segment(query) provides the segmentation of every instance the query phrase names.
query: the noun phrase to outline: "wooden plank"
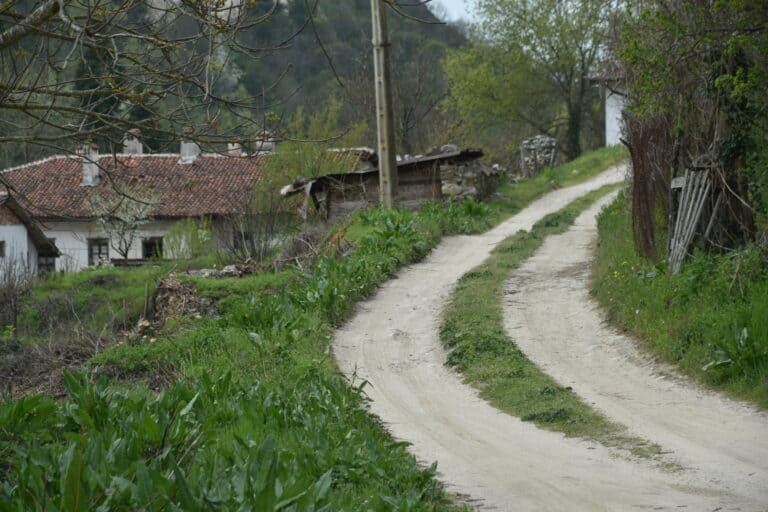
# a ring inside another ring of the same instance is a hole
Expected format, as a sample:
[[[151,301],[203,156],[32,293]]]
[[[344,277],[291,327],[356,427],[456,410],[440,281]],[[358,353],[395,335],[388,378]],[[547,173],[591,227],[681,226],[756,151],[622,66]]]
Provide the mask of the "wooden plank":
[[[678,272],[687,251],[688,240],[687,235],[695,210],[695,203],[698,196],[701,182],[700,173],[696,172],[689,172],[689,179],[686,183],[688,192],[683,216],[680,225],[680,231],[678,234],[677,247],[673,269],[674,274]]]
[[[713,228],[714,222],[719,211],[719,209],[724,193],[721,191],[718,196],[714,205],[710,219],[704,233],[704,239],[709,241],[710,236],[712,228]]]
[[[679,271],[683,260],[687,254],[687,250],[694,236],[696,227],[698,224],[703,207],[705,197],[708,192],[710,187],[709,180],[706,180],[707,182],[704,188],[700,188],[700,192],[697,198],[697,202],[692,204],[695,206],[694,215],[688,224],[686,232],[684,236],[681,254],[679,256],[675,273]]]
[[[685,215],[685,211],[688,202],[687,198],[690,192],[690,187],[683,187],[681,197],[678,206],[671,244],[671,249],[668,257],[668,261],[671,267],[674,267],[677,256],[679,245],[679,240],[681,233],[681,228],[682,220]],[[686,183],[690,183],[688,180],[690,171],[686,168],[684,179]]]
[[[672,247],[674,251],[676,238],[679,232],[679,227],[681,220],[681,211],[684,207],[685,203],[685,197],[687,192],[687,188],[683,188],[681,192],[681,196],[678,202],[676,215],[672,238]],[[687,178],[688,170],[685,171],[686,175],[685,178]]]
[[[685,205],[681,204],[678,215],[679,223],[676,223],[675,244],[673,252],[670,256],[669,261],[672,273],[678,273],[684,260],[700,220],[706,198],[711,187],[711,182],[707,171],[697,171],[693,173],[686,173],[689,178],[686,182],[684,198]]]

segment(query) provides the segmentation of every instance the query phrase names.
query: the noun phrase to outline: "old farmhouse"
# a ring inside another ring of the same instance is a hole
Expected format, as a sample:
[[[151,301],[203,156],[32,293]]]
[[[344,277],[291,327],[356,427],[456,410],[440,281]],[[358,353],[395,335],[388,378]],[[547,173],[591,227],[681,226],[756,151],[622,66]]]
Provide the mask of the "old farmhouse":
[[[16,211],[1,215],[0,243],[6,258],[17,258],[23,252],[31,270],[76,270],[114,260],[137,260],[169,256],[164,249],[164,237],[179,219],[210,218],[214,241],[222,243],[233,238],[232,227],[225,219],[237,213],[246,197],[260,179],[260,156],[244,156],[234,147],[229,155],[202,154],[195,143],[182,143],[179,154],[143,154],[140,142],[127,139],[124,154],[99,155],[97,147],[83,148],[78,156],[55,156],[3,171],[1,177],[7,191],[0,187],[0,194],[13,204]],[[141,218],[127,240],[115,240],[120,235],[110,231],[99,218],[126,217]],[[14,237],[5,236],[15,226]],[[47,238],[47,245],[41,241],[40,232]],[[43,250],[45,245],[57,250]],[[29,237],[20,236],[23,230]],[[31,251],[32,245],[41,246]]]
[[[0,175],[0,196],[6,204],[0,204],[0,258],[23,263],[29,271],[75,271],[107,262],[126,264],[158,258],[179,258],[178,243],[170,244],[166,238],[179,220],[204,218],[209,222],[214,248],[233,248],[248,237],[248,233],[238,233],[234,220],[263,176],[265,153],[250,157],[233,145],[226,154],[202,154],[196,144],[183,141],[178,154],[145,154],[138,139],[130,133],[125,141],[123,153],[103,155],[92,145],[80,148],[77,155],[56,156],[5,170]],[[325,219],[338,218],[378,201],[378,171],[375,151],[368,148],[348,148],[330,151],[345,155],[339,162],[341,172],[310,179],[298,178],[294,184],[283,189],[284,196],[304,193],[299,212],[306,218],[311,203]],[[482,156],[482,151],[448,145],[425,156],[403,159],[398,162],[400,206],[411,207],[468,189],[477,194],[478,184],[463,171],[466,165]],[[441,174],[450,175],[449,192],[445,190]]]

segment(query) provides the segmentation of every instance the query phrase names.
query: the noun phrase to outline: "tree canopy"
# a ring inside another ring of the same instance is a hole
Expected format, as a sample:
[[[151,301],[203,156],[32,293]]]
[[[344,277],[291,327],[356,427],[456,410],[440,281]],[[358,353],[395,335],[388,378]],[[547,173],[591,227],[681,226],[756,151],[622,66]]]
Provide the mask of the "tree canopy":
[[[559,136],[565,156],[572,158],[580,154],[585,143],[591,145],[597,134],[598,94],[588,79],[597,71],[597,65],[607,34],[607,21],[613,7],[609,0],[479,0],[476,5],[480,21],[473,28],[474,47],[452,53],[447,62],[446,69],[451,86],[450,105],[472,124],[490,122],[512,125],[517,139],[533,133],[544,133]]]
[[[324,110],[330,97],[343,100],[336,132],[366,129],[366,139],[372,140],[372,74],[370,60],[370,1],[358,0],[340,3],[303,0],[258,0],[253,2],[178,0],[9,0],[0,7],[0,152],[2,166],[37,158],[46,154],[72,151],[77,142],[97,142],[104,151],[119,149],[123,133],[138,127],[152,150],[172,150],[183,135],[210,150],[223,148],[226,142],[238,142],[247,147],[262,138],[264,130],[283,130],[283,121],[301,106],[309,117]],[[427,144],[426,117],[437,114],[433,107],[445,94],[445,85],[439,78],[429,81],[447,47],[457,47],[465,39],[457,28],[434,24],[437,20],[424,5],[401,5],[392,1],[393,8],[430,23],[425,25],[393,11],[391,19],[395,75],[401,74],[401,107],[397,112],[401,143]]]
[[[768,100],[768,4],[746,0],[721,0],[714,2],[671,0],[654,0],[641,9],[628,11],[617,49],[630,97],[628,127],[636,177],[644,169],[640,181],[648,190],[636,185],[635,229],[646,233],[639,237],[641,253],[652,258],[656,251],[653,237],[655,205],[670,208],[668,192],[671,178],[687,169],[704,165],[712,171],[713,190],[722,195],[720,207],[714,210],[711,232],[708,236],[708,248],[719,250],[754,240],[762,227],[764,234],[768,215]]]

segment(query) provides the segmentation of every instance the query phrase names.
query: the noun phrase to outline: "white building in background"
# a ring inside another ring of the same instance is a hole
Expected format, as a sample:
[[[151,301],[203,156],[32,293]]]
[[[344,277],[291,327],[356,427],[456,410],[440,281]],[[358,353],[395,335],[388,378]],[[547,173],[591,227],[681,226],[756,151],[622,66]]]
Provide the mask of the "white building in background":
[[[52,157],[2,171],[3,180],[11,186],[5,197],[27,215],[29,223],[19,222],[8,215],[0,218],[0,246],[5,248],[6,260],[34,268],[45,265],[45,270],[74,271],[108,261],[125,260],[114,248],[118,245],[114,233],[105,231],[94,206],[107,197],[145,198],[150,205],[143,220],[135,231],[127,256],[128,261],[162,257],[173,257],[163,239],[178,221],[205,218],[210,220],[214,239],[221,247],[231,245],[234,235],[229,219],[241,212],[243,204],[260,179],[260,163],[263,157],[246,155],[234,144],[226,155],[202,154],[195,143],[182,143],[180,154],[143,154],[143,145],[130,134],[124,144],[124,154],[99,155],[97,147],[84,148],[78,156],[65,155]],[[39,249],[50,243],[61,257],[51,258],[50,253]]]
[[[620,73],[615,71],[606,72],[606,75],[590,77],[590,81],[600,85],[604,109],[604,142],[605,146],[613,146],[621,143],[621,139],[623,136],[623,112],[627,105],[627,94],[625,82]],[[613,66],[608,66],[608,69],[613,69]]]
[[[616,145],[621,143],[621,139],[623,135],[623,128],[622,113],[626,106],[627,102],[627,96],[622,92],[615,91],[610,89],[606,89],[605,100],[605,146],[611,146]]]

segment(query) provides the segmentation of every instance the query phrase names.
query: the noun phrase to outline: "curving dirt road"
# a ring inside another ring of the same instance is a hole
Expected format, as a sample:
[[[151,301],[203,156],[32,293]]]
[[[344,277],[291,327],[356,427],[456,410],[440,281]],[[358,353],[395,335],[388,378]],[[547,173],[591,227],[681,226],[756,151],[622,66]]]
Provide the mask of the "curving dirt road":
[[[505,285],[503,305],[506,331],[535,363],[564,386],[573,386],[574,391],[610,418],[629,427],[632,433],[660,444],[664,450],[672,453],[677,462],[712,488],[732,493],[745,503],[743,510],[768,510],[768,415],[691,384],[669,365],[661,363],[638,350],[634,341],[604,324],[597,306],[589,297],[592,249],[596,234],[595,210],[583,213],[567,233],[548,238],[536,254],[510,276]]]
[[[543,215],[558,210],[577,197],[604,184],[622,181],[624,168],[615,168],[588,182],[548,194],[506,222],[483,235],[446,238],[425,260],[404,270],[359,307],[357,313],[334,337],[333,350],[340,369],[351,377],[368,380],[372,412],[381,417],[395,437],[412,443],[411,451],[424,463],[438,461],[438,472],[451,491],[467,496],[480,508],[494,510],[570,510],[759,510],[766,503],[764,491],[752,487],[746,490],[717,480],[725,470],[712,477],[703,465],[701,470],[667,473],[651,465],[620,459],[603,446],[542,430],[500,412],[481,400],[473,389],[463,384],[459,376],[444,366],[445,355],[437,335],[441,310],[458,278],[484,260],[494,245],[521,229],[528,229]],[[734,408],[712,410],[713,417],[734,414]],[[654,407],[653,401],[646,404],[644,414]],[[764,465],[761,476],[753,475],[755,483],[764,477]],[[763,416],[755,416],[766,427]]]

